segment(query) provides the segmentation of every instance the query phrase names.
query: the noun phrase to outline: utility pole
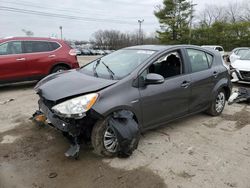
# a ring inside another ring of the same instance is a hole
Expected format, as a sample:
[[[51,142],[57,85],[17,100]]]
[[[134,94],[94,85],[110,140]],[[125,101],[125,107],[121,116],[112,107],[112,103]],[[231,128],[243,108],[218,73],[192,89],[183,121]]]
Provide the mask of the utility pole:
[[[142,28],[142,24],[144,21],[144,19],[140,20],[138,20],[139,26],[139,31],[138,44],[143,44],[143,37]]]
[[[63,39],[62,30],[62,26],[59,27],[60,30],[61,40]]]
[[[189,44],[191,44],[192,32],[192,26],[193,16],[194,10],[194,6],[198,5],[197,4],[193,4],[193,0],[191,0],[190,4],[191,6],[191,11],[190,20],[190,24],[189,28],[190,26],[189,31]]]

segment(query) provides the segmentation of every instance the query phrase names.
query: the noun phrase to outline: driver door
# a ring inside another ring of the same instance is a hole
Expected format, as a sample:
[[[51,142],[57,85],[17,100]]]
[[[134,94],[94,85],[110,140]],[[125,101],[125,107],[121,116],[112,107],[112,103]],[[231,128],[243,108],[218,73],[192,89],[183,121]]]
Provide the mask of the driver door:
[[[188,108],[189,100],[191,93],[189,85],[191,81],[189,75],[185,75],[186,68],[184,65],[181,50],[176,50],[165,54],[152,63],[141,75],[140,79],[144,80],[148,73],[154,73],[162,75],[165,79],[165,83],[154,85],[144,85],[140,86],[139,90],[141,98],[140,101],[143,117],[143,129],[152,128],[158,126],[176,118],[183,116],[188,113]]]

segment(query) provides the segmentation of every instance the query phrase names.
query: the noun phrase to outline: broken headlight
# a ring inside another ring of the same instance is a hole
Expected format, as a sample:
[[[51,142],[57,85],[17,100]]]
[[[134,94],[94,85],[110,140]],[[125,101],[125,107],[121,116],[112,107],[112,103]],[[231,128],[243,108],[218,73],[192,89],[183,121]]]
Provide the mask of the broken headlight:
[[[98,97],[98,94],[96,93],[91,93],[93,94],[89,94],[71,99],[54,106],[52,109],[54,111],[60,116],[66,117],[69,118],[81,118],[85,116],[85,112],[87,112],[95,103]]]

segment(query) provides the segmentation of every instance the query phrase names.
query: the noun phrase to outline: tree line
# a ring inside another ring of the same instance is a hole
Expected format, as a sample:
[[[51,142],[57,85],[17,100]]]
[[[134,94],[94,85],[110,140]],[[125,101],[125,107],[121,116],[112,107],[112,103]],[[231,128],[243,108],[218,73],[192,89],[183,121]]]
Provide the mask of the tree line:
[[[231,50],[236,47],[249,46],[250,42],[250,1],[234,2],[230,2],[226,5],[207,5],[205,9],[199,12],[195,10],[196,5],[187,0],[164,0],[162,5],[158,5],[154,13],[158,19],[160,24],[160,30],[157,31],[157,36],[162,44],[181,44],[186,43],[198,45],[212,44],[221,45],[227,50]]]
[[[94,44],[95,44],[95,48],[102,49],[108,49],[115,50],[129,46],[144,44],[158,44],[159,42],[153,33],[150,37],[146,35],[142,32],[140,32],[140,33],[136,31],[131,33],[122,32],[117,30],[99,30],[93,34],[93,38],[90,42]]]
[[[196,10],[197,4],[192,4],[190,0],[163,0],[163,3],[155,7],[154,15],[159,19],[160,29],[150,36],[146,36],[143,32],[142,36],[139,36],[139,30],[132,33],[121,32],[116,30],[100,30],[94,33],[92,41],[96,46],[97,48],[108,49],[117,49],[129,46],[141,44],[176,44],[213,45],[221,45],[227,50],[231,50],[236,47],[249,46],[250,42],[250,0],[230,2],[226,5],[207,5],[203,10],[199,11]]]

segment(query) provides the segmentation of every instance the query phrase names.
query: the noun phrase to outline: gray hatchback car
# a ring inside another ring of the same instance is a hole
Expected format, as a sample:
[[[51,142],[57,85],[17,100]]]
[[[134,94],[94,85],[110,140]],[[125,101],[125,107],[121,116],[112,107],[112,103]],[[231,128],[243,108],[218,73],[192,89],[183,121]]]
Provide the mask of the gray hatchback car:
[[[33,116],[36,122],[48,124],[59,130],[70,140],[71,146],[65,154],[66,156],[79,157],[80,145],[84,142],[91,142],[96,153],[106,156],[129,156],[137,147],[141,132],[163,125],[171,121],[204,111],[213,116],[221,115],[226,102],[230,95],[232,87],[228,70],[224,65],[221,56],[218,52],[196,46],[188,45],[175,45],[171,46],[151,45],[144,45],[125,48],[93,61],[79,69],[56,73],[45,78],[38,83],[35,89],[40,97],[39,102],[39,109]]]

